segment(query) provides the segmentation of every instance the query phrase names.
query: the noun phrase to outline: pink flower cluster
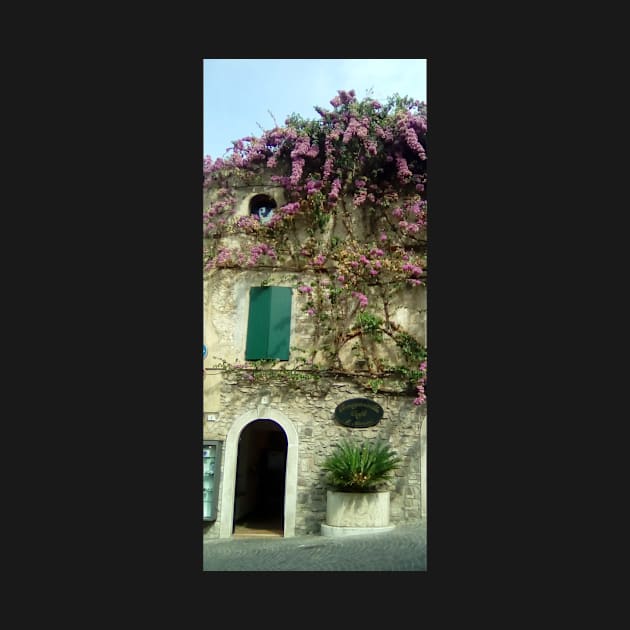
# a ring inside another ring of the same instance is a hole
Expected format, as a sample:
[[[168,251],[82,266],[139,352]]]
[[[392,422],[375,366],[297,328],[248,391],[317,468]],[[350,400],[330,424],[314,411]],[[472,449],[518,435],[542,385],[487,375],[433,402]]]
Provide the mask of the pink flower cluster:
[[[329,202],[334,204],[338,200],[339,196],[339,192],[341,188],[341,181],[338,177],[333,182],[328,197]]]
[[[423,273],[423,269],[419,266],[410,262],[406,262],[406,263],[402,265],[401,270],[407,274],[408,273],[407,282],[413,286],[418,286],[424,283],[422,280],[418,279]]]
[[[393,134],[391,130],[387,129],[383,129],[380,125],[375,125],[375,134],[382,139],[388,142],[393,142]]]
[[[320,190],[322,186],[322,180],[309,179],[306,185],[306,189],[307,195],[311,195]]]
[[[233,211],[233,199],[229,198],[224,200],[218,201],[212,205],[209,209],[206,214],[209,217],[214,217],[221,214],[226,214]]]
[[[416,405],[420,405],[426,402],[426,397],[424,387],[424,383],[419,383],[417,386],[417,397],[414,399],[413,404]]]
[[[300,202],[292,202],[280,207],[278,213],[291,216],[298,213],[300,209]]]
[[[364,204],[366,200],[368,195],[366,190],[362,189],[355,193],[353,197],[353,204],[357,207],[359,207]]]
[[[413,174],[410,170],[408,166],[407,160],[398,152],[395,159],[396,160],[397,174],[398,178],[401,183],[405,183],[411,178]]]
[[[290,183],[292,186],[296,186],[300,180],[303,170],[305,164],[305,160],[302,156],[293,160],[292,165],[292,172],[290,178]]]
[[[398,207],[391,211],[392,216],[399,219],[398,226],[403,234],[417,233],[426,228],[426,209],[427,203],[418,196],[406,202],[402,208]]]
[[[343,104],[348,104],[356,100],[355,95],[355,91],[351,90],[348,92],[341,90],[338,91],[338,96],[335,96],[330,102],[333,107],[337,107]]]
[[[313,267],[314,266],[323,266],[326,261],[326,257],[324,254],[320,254],[314,258],[312,262]]]
[[[422,374],[416,385],[417,389],[417,396],[412,403],[415,405],[419,405],[425,403],[426,399],[425,388],[427,376],[427,360],[423,360],[425,361],[421,362],[419,368]]]
[[[424,148],[418,139],[416,131],[411,127],[410,127],[405,130],[405,139],[409,147],[418,154],[421,159],[426,159],[426,154]]]
[[[242,230],[246,233],[253,233],[259,230],[261,226],[258,216],[254,215],[249,215],[247,216],[238,218],[235,224],[238,228]]]
[[[209,175],[211,172],[212,163],[212,159],[209,155],[204,157],[203,162],[203,172],[204,176]]]
[[[334,128],[326,135],[324,143],[324,150],[326,157],[322,172],[322,177],[323,181],[328,181],[332,175],[335,162],[335,156],[336,150],[334,144],[339,138],[341,135],[341,129],[339,124],[335,124]]]
[[[368,305],[368,300],[367,296],[360,292],[353,291],[352,296],[356,298],[359,302],[359,304],[362,310]]]
[[[217,267],[225,266],[231,263],[232,259],[232,251],[228,248],[225,247],[220,249],[218,253],[216,258],[215,263]]]
[[[257,264],[259,260],[262,256],[266,256],[274,261],[277,260],[277,255],[273,248],[272,249],[268,244],[263,243],[253,246],[250,252],[250,256],[247,262],[247,266],[253,266]]]
[[[411,277],[412,276],[420,276],[423,272],[422,268],[418,266],[411,263],[406,263],[402,266],[402,270],[406,272],[410,272]]]
[[[346,145],[352,138],[355,134],[358,138],[365,139],[368,135],[368,129],[369,121],[367,117],[363,117],[360,122],[357,118],[352,117],[349,122],[343,135],[342,142]]]
[[[276,128],[267,132],[263,135],[263,139],[268,147],[276,147],[282,144],[286,137],[286,131]]]
[[[382,262],[377,258],[384,255],[383,249],[373,248],[369,252],[372,259],[368,258],[363,254],[360,257],[358,262],[362,264],[361,269],[368,273],[371,277],[377,276],[382,268]],[[359,266],[356,261],[352,261],[350,264],[353,268],[357,268]]]
[[[378,152],[377,149],[377,145],[375,141],[368,138],[366,138],[364,142],[364,145],[368,155],[375,156],[376,156]]]
[[[290,184],[290,178],[285,176],[273,175],[272,174],[271,178],[271,182],[279,185],[286,188],[289,188]]]
[[[427,130],[427,121],[425,117],[420,115],[418,116],[412,116],[411,119],[412,124],[416,130],[418,132],[422,134],[426,134]]]
[[[256,236],[254,240],[269,240],[250,248],[245,245],[251,237],[245,239],[235,248],[220,247],[214,259],[208,260],[208,251],[204,252],[207,268],[233,266],[246,267],[277,263],[276,238],[290,251],[300,252],[304,256],[299,267],[307,266],[316,272],[317,284],[305,278],[296,284],[298,295],[302,295],[303,316],[315,316],[319,311],[319,299],[327,299],[346,308],[346,299],[360,309],[368,308],[367,288],[376,284],[386,286],[403,282],[408,286],[424,284],[426,259],[415,252],[424,246],[424,239],[415,235],[426,229],[425,170],[426,106],[393,98],[385,107],[375,100],[365,99],[357,105],[355,93],[340,90],[332,101],[333,111],[316,108],[320,120],[308,121],[291,116],[283,127],[264,132],[261,138],[247,137],[233,143],[228,159],[214,161],[207,155],[203,162],[204,187],[216,194],[204,217],[204,233],[228,237],[259,233],[271,236]],[[321,219],[320,193],[327,202],[324,211],[334,214],[353,210],[349,206],[337,207],[340,201],[354,201],[355,212],[366,216],[374,212],[373,237],[358,241],[352,236],[344,240],[324,240],[315,235],[304,241],[297,222],[295,233],[299,241],[294,244],[287,241],[295,232],[283,232],[299,215],[308,214],[309,219]],[[271,175],[271,181],[284,187],[288,203],[275,211],[270,221],[262,225],[255,215],[232,219],[237,205],[230,192],[235,184],[258,185],[258,175]],[[417,394],[414,405],[426,402],[426,361],[420,365],[420,376],[414,384]],[[331,276],[325,291],[322,270],[326,265]]]
[[[322,175],[324,181],[327,181],[331,176],[334,164],[334,157],[332,153],[332,148],[329,152],[327,149],[327,156],[324,165]]]
[[[300,136],[297,140],[292,151],[291,151],[290,155],[292,159],[305,156],[308,152],[310,148],[310,140],[308,136]]]

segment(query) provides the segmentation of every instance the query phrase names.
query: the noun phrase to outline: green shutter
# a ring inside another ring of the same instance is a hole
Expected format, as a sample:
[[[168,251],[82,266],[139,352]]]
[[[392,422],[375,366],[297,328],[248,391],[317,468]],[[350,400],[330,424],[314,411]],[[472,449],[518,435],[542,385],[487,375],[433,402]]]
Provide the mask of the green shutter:
[[[270,359],[288,360],[289,356],[291,309],[292,291],[289,287],[255,287],[250,289],[250,303],[249,307],[247,340],[245,360]]]
[[[248,360],[253,360],[266,358],[268,344],[269,330],[269,321],[271,294],[266,286],[259,288],[251,288],[249,308],[247,341],[245,359]]]
[[[270,318],[270,323],[268,341],[268,357],[283,360],[289,360],[291,308],[292,289],[287,287],[268,287],[271,291]]]

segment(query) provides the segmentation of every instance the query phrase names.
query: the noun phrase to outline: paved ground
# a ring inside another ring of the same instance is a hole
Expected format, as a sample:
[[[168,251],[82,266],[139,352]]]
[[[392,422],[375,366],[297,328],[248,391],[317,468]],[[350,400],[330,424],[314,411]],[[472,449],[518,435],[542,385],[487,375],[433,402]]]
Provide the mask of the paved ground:
[[[203,571],[426,571],[426,524],[417,525],[400,525],[390,532],[342,537],[325,537],[320,535],[298,536],[291,538],[249,539],[214,539],[203,542]]]

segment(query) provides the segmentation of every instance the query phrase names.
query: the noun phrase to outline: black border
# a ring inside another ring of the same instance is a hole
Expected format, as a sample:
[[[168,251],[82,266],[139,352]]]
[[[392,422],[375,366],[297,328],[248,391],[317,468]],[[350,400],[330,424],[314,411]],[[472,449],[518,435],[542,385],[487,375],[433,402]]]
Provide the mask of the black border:
[[[55,138],[66,153],[36,179],[43,197],[71,189],[47,230],[45,244],[56,253],[39,264],[47,289],[37,297],[48,307],[47,368],[35,385],[61,424],[41,428],[40,436],[58,446],[59,462],[53,483],[64,491],[47,499],[49,511],[65,513],[63,523],[46,523],[44,531],[84,567],[93,564],[114,571],[120,580],[139,570],[150,582],[153,573],[191,585],[204,578],[206,595],[235,586],[228,575],[202,576],[199,449],[202,439],[202,292],[201,253],[202,61],[207,52],[154,59],[139,55],[93,63],[93,78],[76,85],[79,65],[67,74],[73,97],[54,110]],[[525,475],[517,429],[532,420],[522,384],[531,382],[515,331],[528,325],[522,287],[530,279],[520,272],[521,223],[507,217],[528,207],[513,191],[513,169],[524,165],[513,157],[522,148],[493,140],[513,124],[501,105],[493,102],[495,77],[475,68],[428,58],[430,136],[429,309],[430,386],[428,438],[428,572],[391,575],[378,582],[379,597],[397,596],[400,588],[431,588],[462,572],[474,575],[488,560],[497,544],[508,546],[516,542],[504,510],[524,509],[504,480],[516,472],[520,489]],[[324,584],[340,593],[350,575],[340,573],[309,576],[311,586]],[[254,579],[258,589],[275,589],[276,577]],[[352,574],[356,584],[376,585],[373,574]],[[292,577],[280,579],[289,588],[303,586]],[[241,573],[235,578],[240,585],[249,583]],[[66,138],[63,128],[76,130]]]
[[[41,457],[25,456],[24,497],[19,513],[23,529],[33,526],[29,543],[38,542],[49,566],[112,574],[120,585],[139,573],[145,576],[147,586],[161,574],[169,582],[182,575],[193,581],[202,574],[200,450],[202,437],[202,288],[200,213],[202,202],[202,55],[186,55],[149,58],[137,50],[122,57],[103,55],[45,58],[49,73],[43,73],[32,98],[41,104],[24,125],[37,130],[28,144],[30,171],[20,196],[29,200],[23,214],[26,237],[22,250],[32,266],[22,266],[20,304],[29,335],[39,337],[38,359],[20,403],[38,410],[23,427],[31,452],[35,441]]]

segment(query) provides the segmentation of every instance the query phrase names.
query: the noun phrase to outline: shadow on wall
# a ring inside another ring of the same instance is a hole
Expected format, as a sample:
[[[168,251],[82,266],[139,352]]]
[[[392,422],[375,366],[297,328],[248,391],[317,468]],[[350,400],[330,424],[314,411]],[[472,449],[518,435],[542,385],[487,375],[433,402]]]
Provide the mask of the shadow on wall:
[[[319,470],[317,479],[310,484],[309,491],[304,493],[306,502],[298,505],[298,510],[302,510],[306,514],[305,521],[306,534],[321,534],[321,524],[326,522],[326,474],[324,470]]]

